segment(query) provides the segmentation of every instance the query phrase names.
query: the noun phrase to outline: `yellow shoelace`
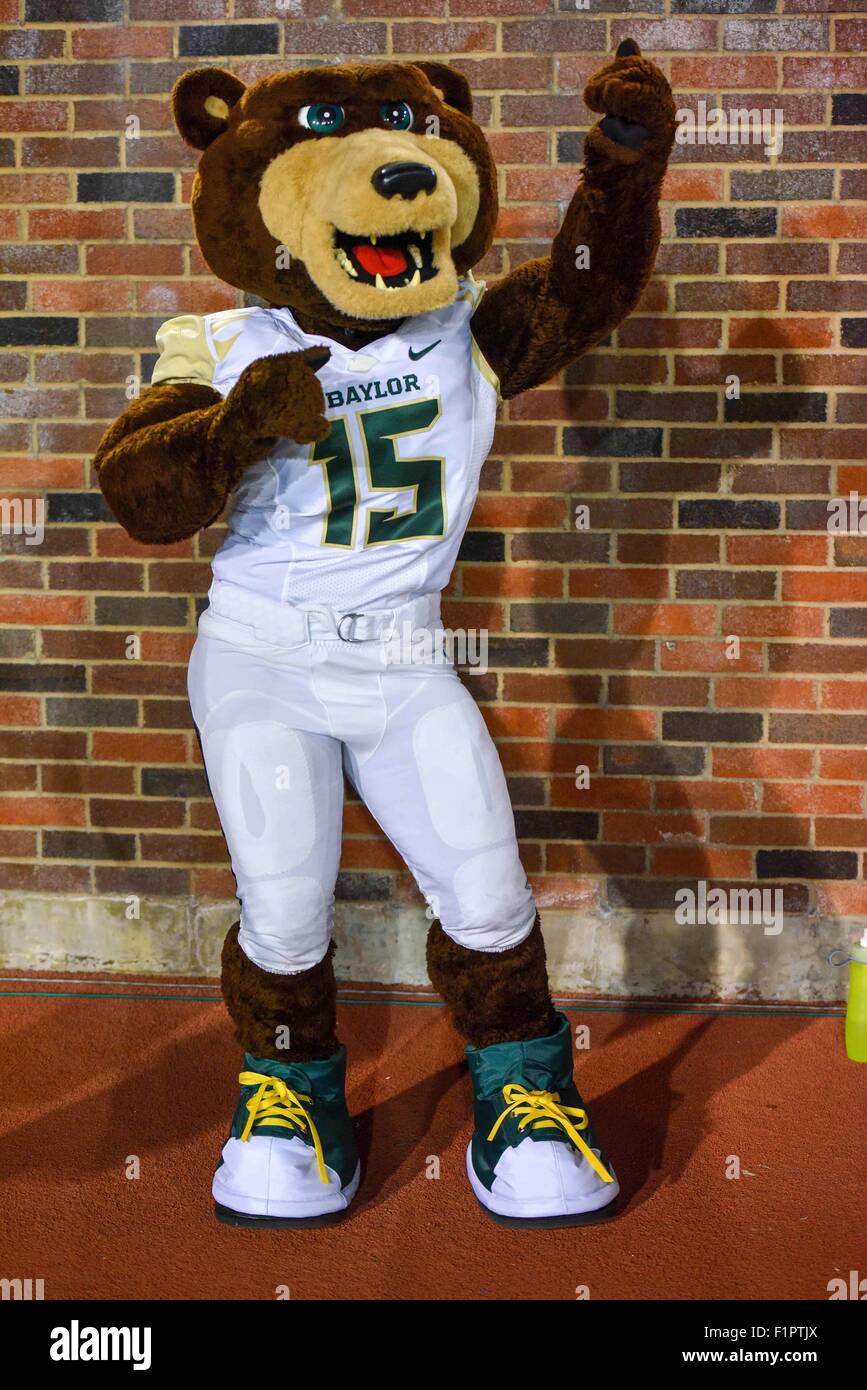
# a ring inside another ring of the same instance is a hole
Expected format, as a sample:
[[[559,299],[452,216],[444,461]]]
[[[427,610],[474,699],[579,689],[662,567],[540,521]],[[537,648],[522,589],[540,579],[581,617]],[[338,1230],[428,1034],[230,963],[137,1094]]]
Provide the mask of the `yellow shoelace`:
[[[507,1107],[498,1117],[488,1137],[491,1142],[508,1116],[521,1117],[517,1128],[522,1131],[529,1126],[533,1128],[562,1127],[605,1183],[614,1181],[591,1148],[586,1144],[578,1131],[587,1128],[590,1119],[585,1109],[560,1104],[559,1093],[527,1089],[518,1083],[511,1083],[503,1087],[503,1094]]]
[[[240,1138],[243,1143],[248,1140],[254,1125],[263,1124],[290,1129],[296,1128],[309,1132],[316,1156],[319,1175],[322,1182],[328,1186],[329,1180],[326,1170],[321,1142],[315,1124],[304,1106],[312,1103],[311,1096],[291,1090],[282,1079],[253,1071],[242,1071],[239,1076],[241,1086],[258,1086],[257,1093],[246,1102],[249,1116]]]

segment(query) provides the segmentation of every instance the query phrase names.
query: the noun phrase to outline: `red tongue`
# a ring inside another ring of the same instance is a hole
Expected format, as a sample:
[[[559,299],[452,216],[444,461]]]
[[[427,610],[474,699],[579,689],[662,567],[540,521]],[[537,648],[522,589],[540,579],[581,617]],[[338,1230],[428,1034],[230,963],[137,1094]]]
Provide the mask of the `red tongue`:
[[[408,263],[403,250],[398,247],[375,246],[368,243],[360,243],[353,246],[353,255],[369,275],[379,274],[385,277],[392,277],[406,270]]]

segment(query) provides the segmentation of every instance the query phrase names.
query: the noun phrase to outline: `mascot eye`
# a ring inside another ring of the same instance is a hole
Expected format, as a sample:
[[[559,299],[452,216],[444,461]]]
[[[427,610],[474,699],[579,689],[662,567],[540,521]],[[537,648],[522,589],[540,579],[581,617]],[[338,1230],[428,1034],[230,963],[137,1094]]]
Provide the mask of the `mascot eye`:
[[[325,134],[332,133],[340,129],[344,123],[345,115],[343,107],[334,103],[317,103],[301,107],[298,114],[299,124],[319,134]]]
[[[383,123],[395,130],[407,130],[411,128],[413,123],[413,113],[409,105],[402,101],[383,103],[380,109],[380,115]]]

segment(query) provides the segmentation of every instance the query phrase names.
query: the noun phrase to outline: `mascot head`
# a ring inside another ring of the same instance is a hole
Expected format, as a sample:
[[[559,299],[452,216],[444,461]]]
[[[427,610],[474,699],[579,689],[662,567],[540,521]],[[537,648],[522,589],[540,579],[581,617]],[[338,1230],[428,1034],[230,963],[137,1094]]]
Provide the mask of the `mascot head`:
[[[472,117],[472,99],[466,79],[442,63],[325,66],[266,78],[247,88],[239,78],[220,68],[197,69],[180,77],[172,96],[174,119],[184,141],[202,151],[191,201],[197,240],[210,269],[221,279],[274,305],[289,307],[322,324],[382,332],[382,323],[446,306],[457,296],[457,278],[478,262],[490,246],[497,214],[496,173],[483,133]]]

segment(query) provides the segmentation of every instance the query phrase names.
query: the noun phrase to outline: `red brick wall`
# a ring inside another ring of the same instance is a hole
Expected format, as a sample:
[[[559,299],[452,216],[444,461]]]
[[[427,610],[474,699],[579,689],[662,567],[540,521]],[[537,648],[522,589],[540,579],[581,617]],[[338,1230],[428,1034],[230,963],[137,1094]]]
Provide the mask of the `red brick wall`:
[[[736,0],[636,1],[629,15],[597,0],[585,11],[557,0],[293,0],[289,16],[268,0],[0,0],[0,261],[1,495],[46,499],[48,524],[43,544],[2,537],[0,617],[0,856],[6,889],[223,896],[233,891],[222,842],[200,769],[185,696],[185,661],[218,530],[164,550],[134,545],[106,514],[87,463],[104,428],[124,407],[126,378],[149,375],[156,327],[177,311],[208,312],[237,304],[236,293],[211,279],[193,243],[187,206],[194,159],[172,132],[166,96],[176,75],[201,60],[223,62],[248,80],[293,64],[342,57],[446,55],[470,77],[500,170],[503,208],[497,243],[483,270],[491,277],[545,248],[574,185],[588,117],[581,84],[628,33],[669,72],[679,103],[781,108],[787,125],[779,162],[747,146],[679,146],[665,189],[665,241],[656,274],[632,320],[562,380],[513,402],[504,413],[450,597],[449,621],[491,630],[492,671],[471,678],[511,779],[526,865],[544,901],[671,907],[675,881],[785,883],[789,908],[867,914],[862,872],[867,735],[867,535],[829,534],[827,499],[867,490],[865,233],[865,26],[856,1]],[[341,893],[351,897],[415,896],[397,858],[358,803],[348,805]],[[589,503],[590,530],[574,529],[574,507]],[[741,378],[740,400],[724,399],[729,375]],[[589,789],[575,788],[575,766],[590,768]],[[126,659],[127,637],[138,634],[141,659]]]

